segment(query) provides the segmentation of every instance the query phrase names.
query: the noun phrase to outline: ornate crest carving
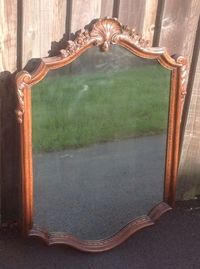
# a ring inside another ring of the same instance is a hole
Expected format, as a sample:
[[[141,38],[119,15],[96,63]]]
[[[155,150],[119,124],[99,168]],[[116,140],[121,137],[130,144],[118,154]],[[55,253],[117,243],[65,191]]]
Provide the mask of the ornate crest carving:
[[[121,24],[116,18],[106,18],[100,19],[95,21],[91,26],[91,31],[87,30],[84,32],[78,31],[74,40],[74,41],[69,40],[66,49],[62,49],[61,52],[62,56],[66,57],[74,53],[87,44],[93,43],[94,45],[99,46],[101,51],[107,51],[110,47],[111,44],[117,44],[117,39],[121,36],[125,37],[135,44],[142,48],[149,46],[149,41],[145,40],[140,34],[136,33],[135,29],[130,28]]]
[[[123,27],[117,19],[113,18],[106,18],[104,19],[99,19],[93,26],[90,34],[91,38],[95,40],[94,43],[96,46],[100,46],[100,48],[102,51],[106,51],[109,49],[110,45],[111,44],[115,44],[117,39],[118,35],[122,33],[122,29]]]

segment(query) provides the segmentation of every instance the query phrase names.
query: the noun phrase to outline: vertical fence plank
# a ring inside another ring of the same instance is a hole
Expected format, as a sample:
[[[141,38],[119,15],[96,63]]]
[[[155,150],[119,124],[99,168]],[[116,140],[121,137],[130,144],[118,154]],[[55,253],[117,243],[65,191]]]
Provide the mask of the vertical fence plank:
[[[136,31],[140,33],[147,39],[152,43],[154,30],[158,0],[143,0],[139,1],[135,0],[133,1],[129,0],[125,0],[120,2],[119,16],[119,20],[124,24],[136,29]]]
[[[31,1],[27,0],[29,1],[24,1],[23,8],[23,39],[22,58],[23,66],[33,57],[39,57],[40,55],[40,34],[41,36],[40,27],[40,6],[39,1]]]
[[[48,50],[51,48],[51,42],[54,41],[59,41],[62,37],[65,32],[65,28],[66,6],[66,1],[60,0],[44,0],[40,1],[41,6],[40,9],[41,13],[40,14],[40,55],[47,55]]]
[[[113,10],[114,0],[109,0],[111,1],[106,0],[102,0],[101,3],[101,9],[100,16],[101,18],[106,17],[112,17],[113,15]]]
[[[145,39],[149,40],[152,46],[153,40],[155,25],[156,16],[157,12],[158,0],[147,0],[146,3],[145,7],[145,11],[143,21],[144,19],[142,33],[144,35]]]
[[[189,1],[185,0],[178,0],[176,1],[165,1],[164,9],[163,13],[161,29],[159,40],[159,45],[167,48],[170,54],[175,54],[175,53],[184,55],[188,60],[189,64],[188,69],[190,66],[195,40],[196,33],[198,22],[200,6],[200,2],[197,0],[193,0]],[[190,162],[191,157],[185,148],[185,144],[183,140],[183,149],[180,162],[180,167],[182,166],[182,162]],[[181,183],[183,172],[179,171],[179,182],[177,190],[177,199],[179,199],[181,194],[183,191],[183,186]]]
[[[156,14],[155,25],[153,38],[153,42],[152,44],[154,47],[158,47],[159,45],[160,36],[162,23],[163,13],[164,10],[165,0],[160,0],[159,2],[158,0]]]
[[[60,40],[65,32],[66,8],[66,1],[58,0],[48,0],[34,1],[28,0],[24,2],[24,9],[23,14],[24,18],[23,31],[23,67],[31,58],[40,57],[44,57],[48,55],[48,52],[51,48],[51,42]]]
[[[0,0],[0,72],[7,70],[11,72],[15,71],[16,69],[16,62],[17,34],[17,0]]]
[[[70,38],[71,30],[71,26],[72,10],[72,1],[74,0],[65,0],[67,1],[66,8],[66,12],[65,27],[65,34],[68,41]]]
[[[92,21],[93,19],[98,18],[100,17],[101,11],[101,4],[102,0],[85,0],[81,1],[77,0],[73,0],[72,11],[72,15],[71,32],[73,33],[77,31],[78,30],[83,29],[84,26]]]
[[[146,0],[136,1],[138,0],[123,0],[125,1],[120,1],[119,16],[119,18],[120,22],[124,24],[134,28],[139,32],[141,33],[143,28],[143,24],[144,20],[143,20],[145,12],[145,6]]]
[[[197,28],[199,12],[200,8],[200,2],[197,0],[190,0],[192,1],[184,0],[178,0],[174,1],[165,1],[164,11],[162,20],[162,24],[159,45],[167,48],[170,54],[174,54],[177,53],[181,54],[185,56],[190,60],[191,60],[195,37],[195,33]]]
[[[119,12],[120,4],[120,0],[114,0],[113,3],[112,17],[119,18]]]
[[[179,173],[178,189],[179,191],[177,194],[177,200],[183,200],[194,199],[195,196],[200,196],[200,184],[199,180],[200,170],[200,51],[200,17],[199,19],[198,30],[196,36],[196,40],[194,48],[189,80],[188,83],[189,97],[191,97],[186,104],[186,113],[188,112],[184,135],[182,155],[180,164]]]

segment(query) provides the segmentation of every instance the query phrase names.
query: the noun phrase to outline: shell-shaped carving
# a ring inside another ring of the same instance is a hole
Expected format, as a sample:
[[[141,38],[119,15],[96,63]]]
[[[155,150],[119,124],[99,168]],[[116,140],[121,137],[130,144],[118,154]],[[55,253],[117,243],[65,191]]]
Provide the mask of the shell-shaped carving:
[[[90,35],[92,39],[95,39],[95,44],[101,47],[99,48],[103,51],[107,51],[109,48],[111,43],[115,43],[115,39],[117,36],[118,35],[122,33],[122,26],[120,22],[115,18],[107,18],[103,19],[100,19],[94,24],[92,29]]]
[[[144,39],[140,34],[136,33],[135,29],[130,28],[121,24],[116,18],[110,18],[106,17],[106,18],[95,20],[92,25],[90,31],[86,30],[85,32],[79,31],[76,36],[74,40],[69,40],[65,49],[60,50],[61,55],[65,58],[75,53],[87,44],[92,43],[97,46],[102,50],[100,51],[105,51],[109,50],[111,44],[116,44],[119,38],[128,39],[132,43],[141,48],[149,47],[149,41]]]

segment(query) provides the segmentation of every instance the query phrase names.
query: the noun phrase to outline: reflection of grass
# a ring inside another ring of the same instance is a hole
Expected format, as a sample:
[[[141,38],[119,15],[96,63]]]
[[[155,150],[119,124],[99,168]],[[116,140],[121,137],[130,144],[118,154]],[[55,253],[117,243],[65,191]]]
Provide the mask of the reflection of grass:
[[[33,118],[33,147],[35,151],[51,151],[87,145],[98,142],[126,137],[154,134],[162,132],[166,127],[169,80],[169,72],[156,66],[149,65],[149,66],[109,73],[99,73],[75,76],[70,76],[50,77],[33,87],[32,94]]]

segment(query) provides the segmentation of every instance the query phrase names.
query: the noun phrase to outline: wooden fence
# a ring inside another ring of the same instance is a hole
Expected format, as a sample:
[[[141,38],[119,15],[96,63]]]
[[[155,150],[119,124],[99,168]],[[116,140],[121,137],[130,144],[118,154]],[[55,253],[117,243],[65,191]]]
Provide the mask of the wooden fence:
[[[70,37],[70,33],[82,28],[93,19],[106,16],[119,18],[120,22],[134,28],[150,41],[153,46],[160,46],[167,47],[171,54],[180,54],[186,56],[189,62],[188,94],[184,111],[184,124],[183,147],[180,165],[177,195],[177,199],[191,199],[196,195],[200,194],[200,76],[200,58],[199,54],[200,32],[199,14],[200,10],[200,0],[78,0],[0,0],[0,99],[1,111],[0,118],[1,130],[0,134],[1,142],[1,164],[2,214],[4,219],[12,217],[13,221],[17,218],[19,210],[18,205],[13,197],[19,194],[19,135],[19,131],[14,116],[13,110],[15,104],[13,82],[13,73],[17,70],[21,70],[30,58],[46,56],[53,45],[62,38],[63,34]]]

